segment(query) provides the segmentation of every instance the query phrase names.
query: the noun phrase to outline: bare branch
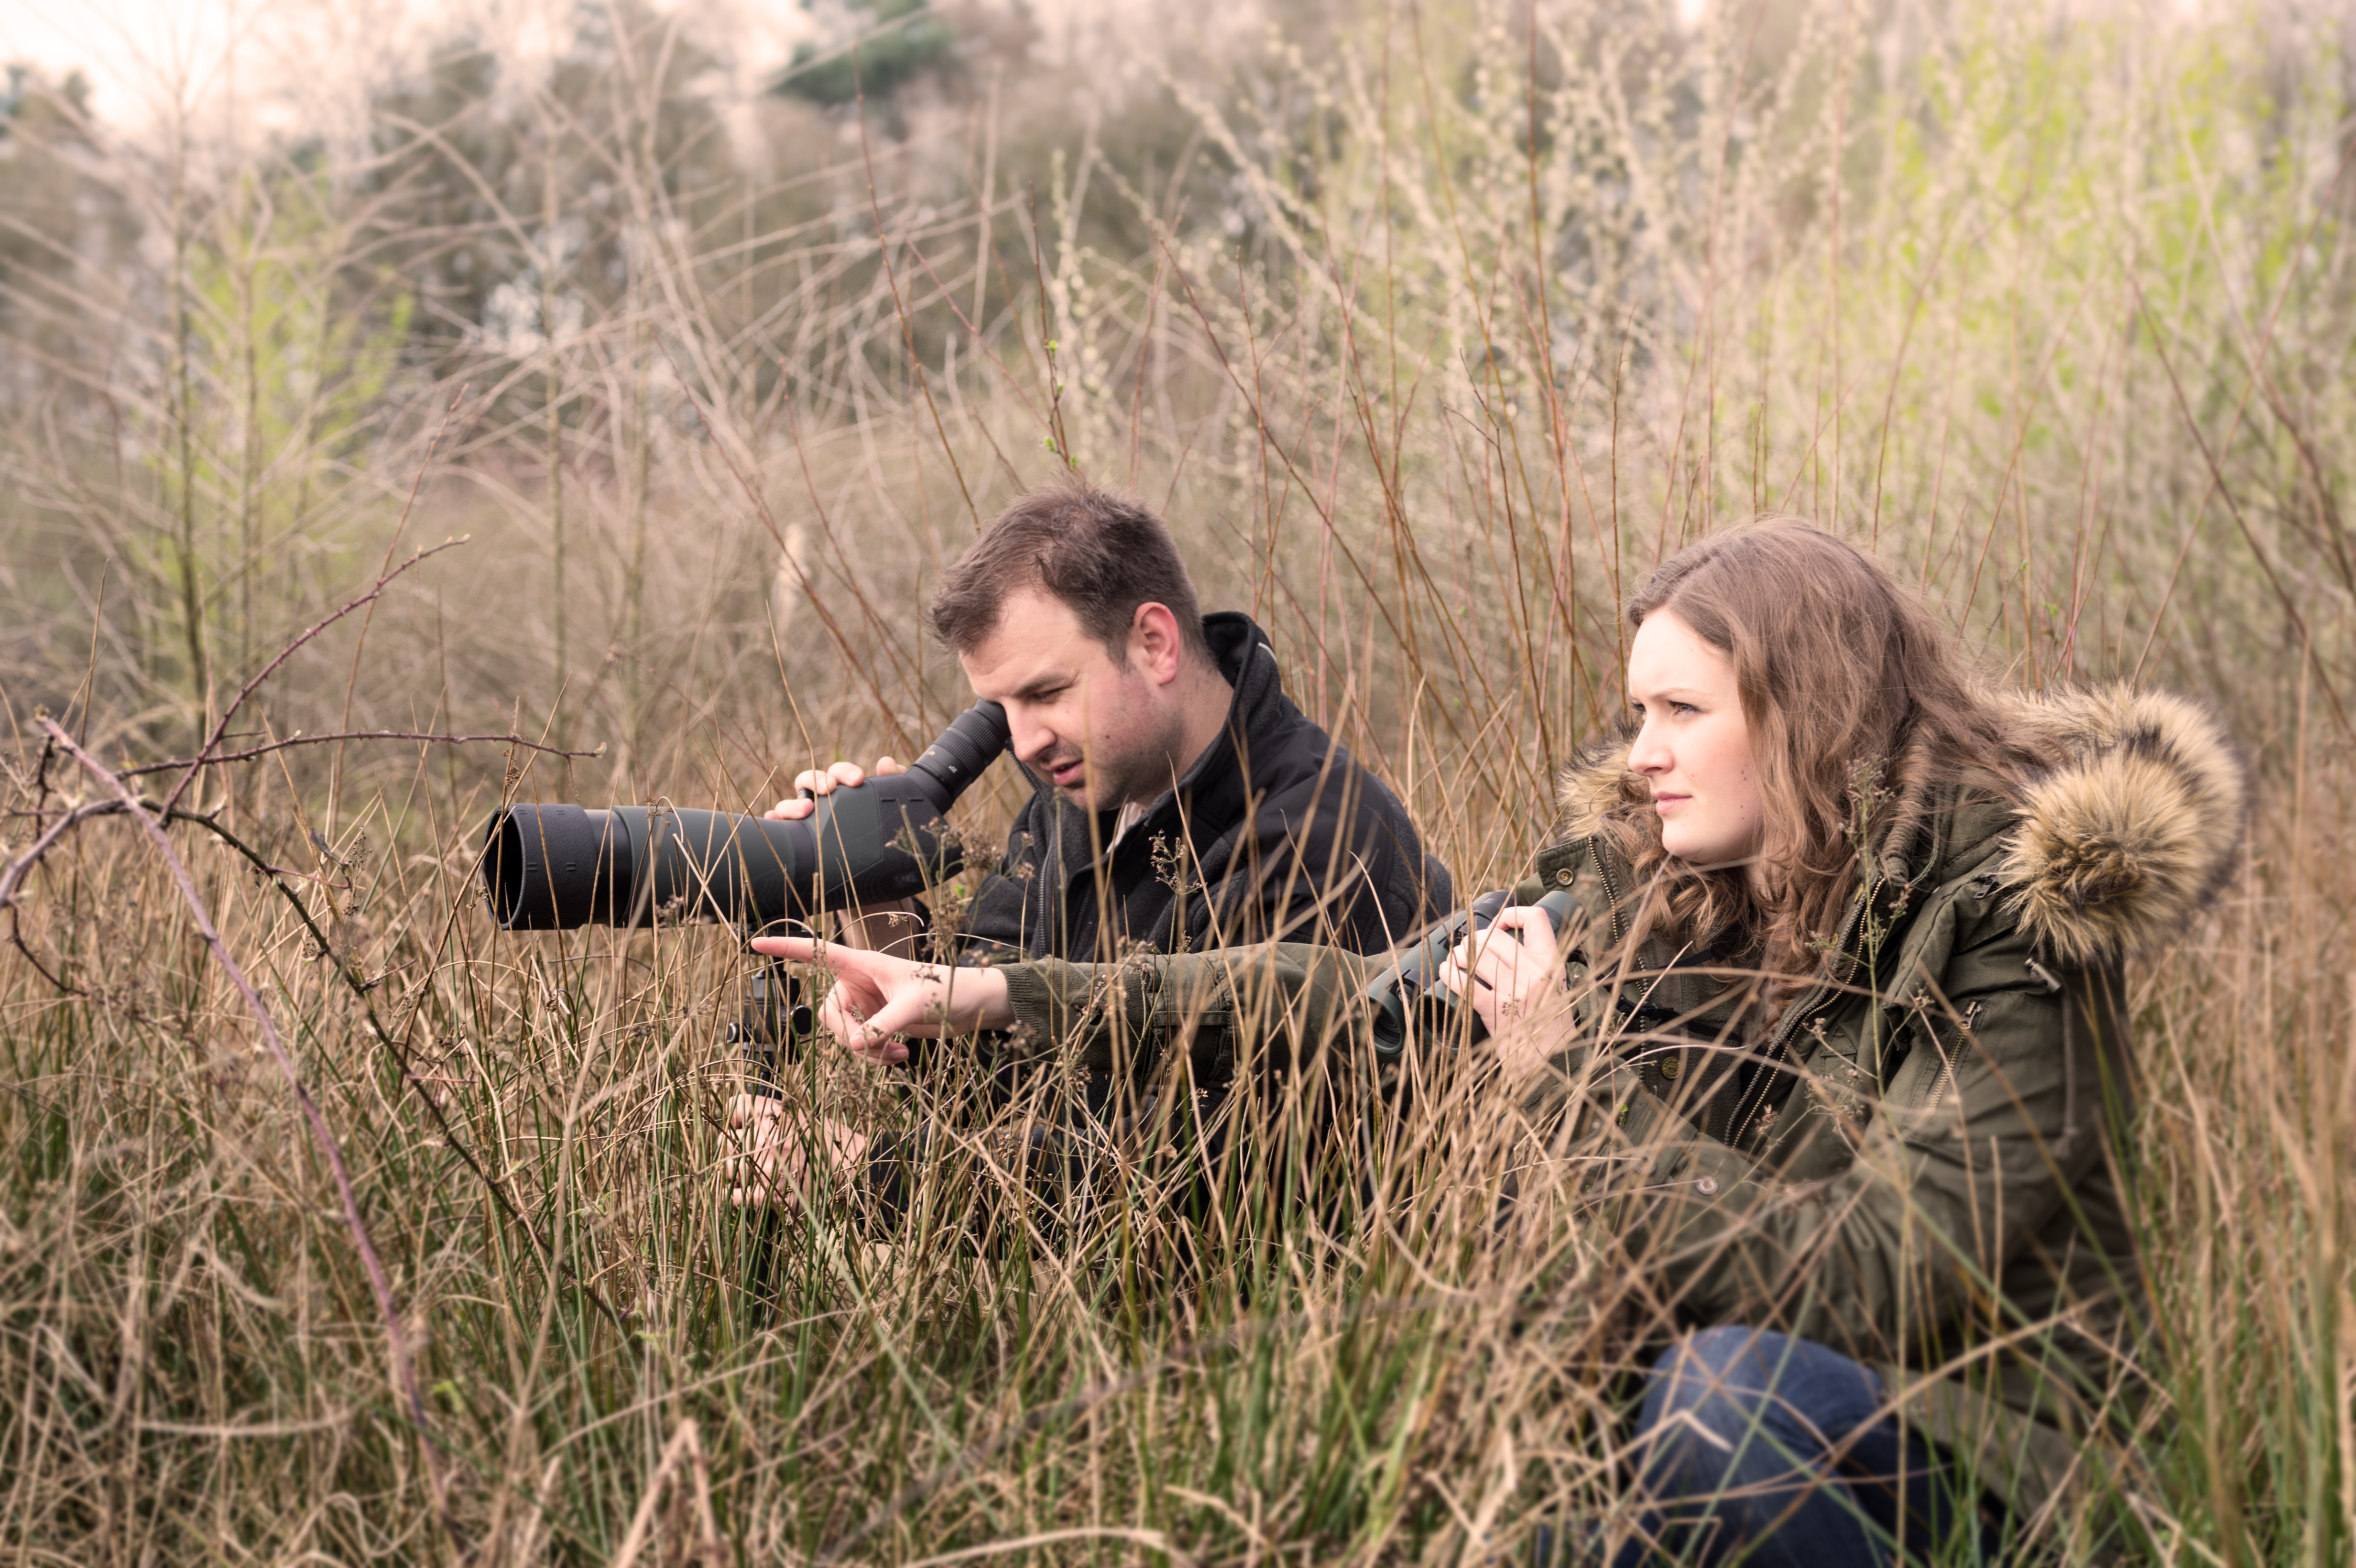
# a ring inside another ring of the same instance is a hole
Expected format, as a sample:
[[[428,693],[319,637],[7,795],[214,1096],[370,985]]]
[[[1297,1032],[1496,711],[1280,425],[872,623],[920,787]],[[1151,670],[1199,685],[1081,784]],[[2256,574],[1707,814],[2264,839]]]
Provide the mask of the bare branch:
[[[263,1001],[220,937],[186,866],[174,850],[158,817],[138,800],[123,780],[81,749],[52,719],[40,720],[54,743],[115,795],[122,810],[134,817],[163,859],[213,955],[254,1017],[264,1044],[291,1087],[329,1167],[340,1198],[344,1222],[365,1269],[383,1322],[393,1378],[432,1471],[437,1498],[446,1506],[448,1485],[443,1457],[432,1433],[402,1325],[400,1306],[360,1212],[356,1193],[339,1146],[318,1106],[303,1083],[291,1055]]]
[[[242,751],[160,762],[123,769],[118,775],[126,778],[184,768],[193,769],[252,760],[294,747],[361,741],[396,741],[442,744],[500,743],[566,759],[598,757],[605,751],[603,744],[589,750],[568,750],[532,741],[516,733],[453,734],[395,731],[358,731],[293,736]]]
[[[93,817],[122,813],[125,808],[120,799],[82,804],[70,809],[41,834],[27,850],[0,869],[0,910],[13,909],[24,878],[66,834],[80,824]]]

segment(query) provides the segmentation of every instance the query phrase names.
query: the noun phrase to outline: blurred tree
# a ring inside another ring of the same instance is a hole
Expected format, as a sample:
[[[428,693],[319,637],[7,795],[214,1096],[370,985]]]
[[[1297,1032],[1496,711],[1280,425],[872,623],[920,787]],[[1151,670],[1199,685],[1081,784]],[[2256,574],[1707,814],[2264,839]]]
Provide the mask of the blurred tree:
[[[0,96],[0,336],[16,347],[0,376],[0,401],[21,407],[73,389],[88,389],[87,368],[106,356],[98,340],[111,335],[107,278],[123,279],[125,261],[140,228],[120,186],[109,179],[91,127],[88,80],[76,71],[59,80],[36,67],[12,63]]]
[[[886,101],[918,77],[953,72],[963,63],[958,33],[933,10],[928,0],[848,0],[841,25],[829,30],[841,36],[798,46],[790,62],[771,87],[776,94],[831,108],[851,103],[862,96]]]

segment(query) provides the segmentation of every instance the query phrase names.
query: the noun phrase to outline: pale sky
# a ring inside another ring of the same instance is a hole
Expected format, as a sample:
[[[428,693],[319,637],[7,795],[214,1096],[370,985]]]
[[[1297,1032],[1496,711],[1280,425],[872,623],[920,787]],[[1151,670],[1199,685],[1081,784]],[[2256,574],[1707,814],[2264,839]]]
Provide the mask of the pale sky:
[[[130,131],[154,120],[162,107],[182,101],[215,131],[268,129],[296,123],[317,125],[349,117],[369,87],[416,64],[430,41],[463,26],[520,61],[545,56],[556,40],[556,19],[573,12],[573,0],[6,0],[0,4],[0,60],[29,60],[57,72],[80,68],[92,81],[96,112],[112,125]],[[723,45],[747,91],[790,56],[794,42],[812,30],[811,16],[797,0],[659,0],[659,9],[677,12],[708,42]]]
[[[27,60],[60,73],[77,68],[92,80],[94,111],[107,124],[135,133],[177,101],[213,133],[248,134],[296,125],[328,131],[358,123],[357,111],[369,86],[413,68],[430,41],[463,27],[520,65],[547,57],[579,0],[0,0],[0,61]],[[818,0],[818,15],[800,0],[651,0],[658,12],[679,16],[685,29],[732,67],[732,89],[749,97],[841,0]],[[1136,37],[1151,31],[1123,27],[1151,16],[1157,0],[1029,0],[1029,9],[1051,40],[1106,27]],[[1228,0],[1213,9],[1249,11],[1251,0]]]

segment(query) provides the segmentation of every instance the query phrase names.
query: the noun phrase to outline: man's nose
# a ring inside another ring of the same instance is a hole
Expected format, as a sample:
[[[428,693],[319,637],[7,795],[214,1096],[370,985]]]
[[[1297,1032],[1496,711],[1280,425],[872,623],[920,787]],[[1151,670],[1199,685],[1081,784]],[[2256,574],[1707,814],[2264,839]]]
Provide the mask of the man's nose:
[[[1051,727],[1037,722],[1011,707],[1008,712],[1010,742],[1019,761],[1027,763],[1035,763],[1055,748],[1059,738]]]

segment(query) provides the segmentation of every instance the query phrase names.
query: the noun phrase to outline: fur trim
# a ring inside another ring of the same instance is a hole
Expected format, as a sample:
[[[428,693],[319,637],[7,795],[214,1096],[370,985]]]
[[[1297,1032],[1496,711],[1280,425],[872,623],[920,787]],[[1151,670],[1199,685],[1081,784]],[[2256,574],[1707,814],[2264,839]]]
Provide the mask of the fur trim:
[[[2120,686],[2059,690],[2042,699],[2014,699],[2012,715],[2037,751],[2055,759],[2051,770],[2027,785],[2000,873],[2023,925],[2043,948],[2066,963],[2082,965],[2143,954],[2164,944],[2221,891],[2237,871],[2252,795],[2245,763],[2212,713],[2183,697]]]
[[[1626,763],[1633,735],[1623,726],[1581,746],[1558,780],[1558,804],[1563,816],[1561,839],[1568,842],[1600,833],[1608,816],[1622,806],[1643,800],[1648,793],[1636,784]]]
[[[2244,761],[2213,714],[2182,696],[2115,686],[2060,689],[2043,697],[1990,694],[2031,752],[2051,759],[2046,771],[2027,782],[1997,870],[2022,926],[2046,953],[2066,964],[2082,966],[2147,954],[2173,936],[2222,891],[2237,871],[2252,793]],[[1565,836],[1573,839],[1598,832],[1609,814],[1642,801],[1644,793],[1625,766],[1631,737],[1623,733],[1597,741],[1582,750],[1559,782]]]

